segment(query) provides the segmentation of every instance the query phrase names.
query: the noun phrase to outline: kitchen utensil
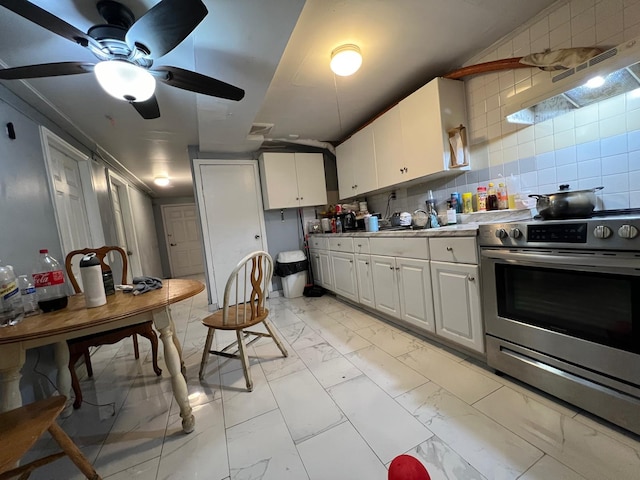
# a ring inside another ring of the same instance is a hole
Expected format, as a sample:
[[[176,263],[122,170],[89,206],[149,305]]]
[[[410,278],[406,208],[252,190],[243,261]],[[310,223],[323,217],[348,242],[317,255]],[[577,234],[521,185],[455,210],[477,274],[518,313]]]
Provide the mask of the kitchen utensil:
[[[544,219],[556,219],[579,218],[589,217],[592,213],[596,204],[596,197],[595,192],[604,188],[603,186],[597,187],[590,189],[572,191],[567,183],[559,186],[559,191],[551,194],[532,194],[528,196],[536,199],[536,207],[539,215]]]
[[[391,225],[392,227],[396,227],[401,226],[401,214],[400,212],[396,212],[394,213],[393,213],[390,219]]]
[[[356,216],[354,212],[350,211],[344,214],[343,213],[343,218],[342,222],[343,224],[343,228],[345,231],[350,230],[354,230],[357,228],[356,221]]]
[[[428,213],[421,209],[417,209],[419,210],[415,210],[412,216],[412,226],[419,229],[426,228],[429,221]]]

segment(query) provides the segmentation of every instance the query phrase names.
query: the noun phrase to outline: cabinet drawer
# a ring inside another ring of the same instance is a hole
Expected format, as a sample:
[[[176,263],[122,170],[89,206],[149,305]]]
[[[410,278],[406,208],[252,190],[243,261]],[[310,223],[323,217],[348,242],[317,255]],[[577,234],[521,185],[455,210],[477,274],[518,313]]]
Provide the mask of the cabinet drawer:
[[[430,251],[432,260],[439,261],[457,263],[478,264],[478,258],[476,237],[451,237],[443,238],[430,238],[429,243]]]
[[[429,259],[429,253],[427,239],[426,237],[416,238],[399,238],[384,237],[380,238],[370,238],[370,254],[380,255],[404,257],[423,259]]]
[[[349,237],[338,237],[336,238],[329,238],[329,249],[332,251],[342,252],[353,253],[354,247],[353,238]]]
[[[369,238],[363,237],[353,237],[354,249],[355,253],[360,254],[370,254],[370,249]]]
[[[310,248],[328,250],[329,246],[328,238],[324,237],[321,237],[309,236],[309,242]]]

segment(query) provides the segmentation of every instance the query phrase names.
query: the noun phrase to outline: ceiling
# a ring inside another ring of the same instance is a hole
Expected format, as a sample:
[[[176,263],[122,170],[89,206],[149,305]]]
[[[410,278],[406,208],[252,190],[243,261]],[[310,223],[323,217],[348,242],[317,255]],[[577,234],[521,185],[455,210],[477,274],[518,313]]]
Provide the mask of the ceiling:
[[[153,197],[168,197],[194,195],[187,146],[196,145],[204,152],[246,152],[258,150],[264,138],[248,135],[254,122],[275,125],[264,139],[339,141],[381,111],[432,79],[462,65],[465,61],[540,12],[556,0],[510,0],[508,9],[502,0],[205,0],[209,14],[190,36],[168,54],[155,61],[153,65],[170,65],[196,71],[246,89],[246,96],[240,103],[204,96],[159,84],[156,91],[162,117],[144,121],[131,106],[106,95],[91,74],[7,82],[3,84],[108,160],[115,159],[135,177]],[[0,65],[7,67],[63,61],[97,61],[89,51],[0,7]],[[35,0],[31,1],[83,31],[103,21],[95,8],[96,0]],[[360,46],[363,56],[362,68],[352,77],[335,77],[328,67],[331,50],[348,42]],[[122,0],[138,18],[159,1],[155,0]],[[172,185],[165,189],[153,185],[154,176],[169,175]]]

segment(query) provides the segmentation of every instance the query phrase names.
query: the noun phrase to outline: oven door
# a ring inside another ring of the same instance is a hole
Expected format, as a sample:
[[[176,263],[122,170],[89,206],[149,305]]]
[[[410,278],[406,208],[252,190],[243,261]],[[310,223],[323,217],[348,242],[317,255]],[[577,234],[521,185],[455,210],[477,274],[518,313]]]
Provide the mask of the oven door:
[[[560,250],[483,248],[481,254],[484,296],[484,314],[487,334],[516,344],[613,379],[610,385],[620,388],[619,380],[637,387],[640,383],[640,257],[632,252],[564,251]]]

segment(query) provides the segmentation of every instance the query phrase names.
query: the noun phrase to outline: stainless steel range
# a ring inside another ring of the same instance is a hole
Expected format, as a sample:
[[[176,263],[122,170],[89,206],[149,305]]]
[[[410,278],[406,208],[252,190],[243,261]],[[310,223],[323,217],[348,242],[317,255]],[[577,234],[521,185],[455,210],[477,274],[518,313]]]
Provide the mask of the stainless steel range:
[[[640,435],[640,210],[596,212],[597,216],[586,219],[518,222],[480,226],[481,263],[484,294],[484,315],[486,326],[487,361],[492,368],[508,374]]]

